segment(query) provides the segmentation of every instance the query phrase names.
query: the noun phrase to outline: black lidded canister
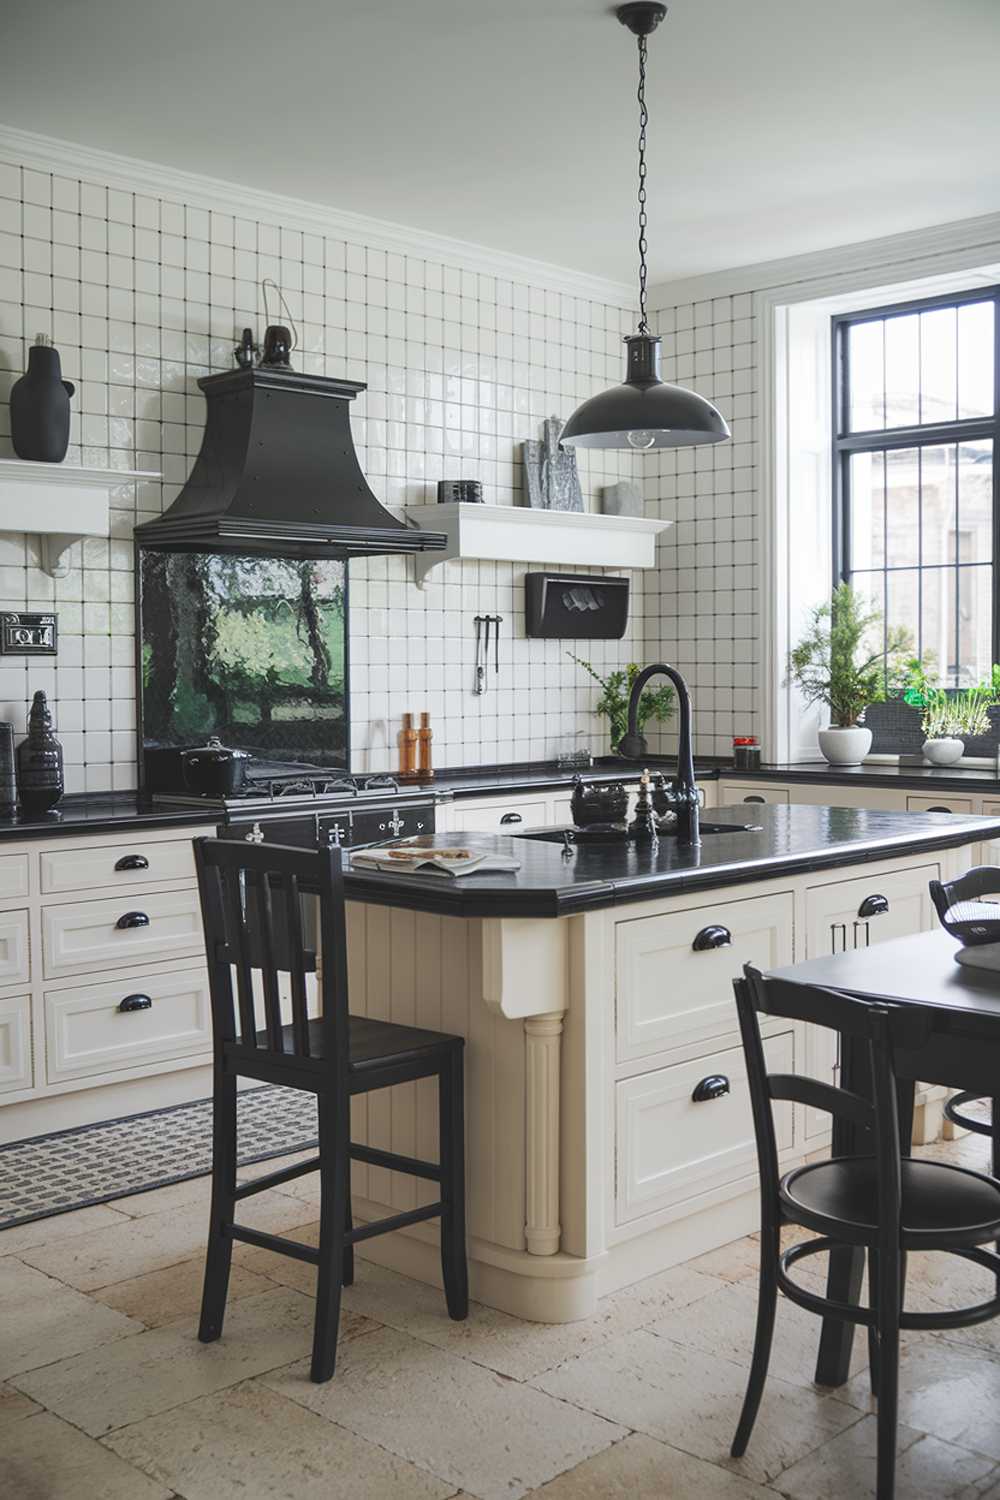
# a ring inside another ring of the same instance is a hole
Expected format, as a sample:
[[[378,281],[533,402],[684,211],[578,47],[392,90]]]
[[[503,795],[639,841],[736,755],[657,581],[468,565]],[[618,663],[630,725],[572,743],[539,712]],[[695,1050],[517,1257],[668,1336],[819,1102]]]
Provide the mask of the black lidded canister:
[[[63,753],[61,745],[53,733],[52,720],[45,693],[40,690],[35,692],[28,720],[28,734],[17,748],[17,781],[20,802],[26,811],[38,813],[52,809],[62,796],[64,788]]]
[[[17,800],[16,768],[13,725],[0,720],[0,818],[9,817],[15,813]]]

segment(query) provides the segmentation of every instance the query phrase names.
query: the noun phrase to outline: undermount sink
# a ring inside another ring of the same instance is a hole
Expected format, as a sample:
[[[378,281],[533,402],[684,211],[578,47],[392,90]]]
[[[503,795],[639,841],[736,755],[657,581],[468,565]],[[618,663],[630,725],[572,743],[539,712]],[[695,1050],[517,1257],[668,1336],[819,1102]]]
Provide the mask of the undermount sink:
[[[539,829],[511,835],[512,837],[564,844],[616,844],[633,842],[632,837],[625,829],[620,830],[579,828],[571,826],[557,829]],[[699,832],[703,835],[716,835],[759,831],[761,824],[732,824],[701,821]],[[662,841],[677,837],[675,829],[661,831],[658,836]]]

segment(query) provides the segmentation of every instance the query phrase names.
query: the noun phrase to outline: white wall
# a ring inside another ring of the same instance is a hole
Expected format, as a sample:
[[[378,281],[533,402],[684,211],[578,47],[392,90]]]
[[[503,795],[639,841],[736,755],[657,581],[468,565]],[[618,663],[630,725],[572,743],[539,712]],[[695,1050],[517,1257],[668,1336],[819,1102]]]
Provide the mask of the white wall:
[[[368,382],[354,406],[354,429],[362,465],[376,494],[393,507],[432,501],[437,478],[479,478],[491,503],[517,503],[521,490],[520,444],[552,412],[566,417],[579,400],[622,377],[622,336],[634,321],[627,290],[549,268],[433,243],[415,233],[411,244],[311,208],[152,170],[138,178],[134,164],[41,143],[22,151],[0,132],[0,455],[10,455],[7,396],[37,332],[48,333],[60,349],[65,377],[76,383],[69,462],[162,470],[163,483],[124,486],[115,494],[112,538],[85,542],[68,577],[55,582],[40,570],[35,538],[0,532],[0,608],[58,610],[61,648],[54,666],[5,659],[0,668],[0,716],[22,726],[32,690],[48,690],[66,753],[68,791],[126,788],[134,784],[132,528],[172,502],[199,448],[205,414],[197,377],[232,366],[232,346],[244,323],[264,332],[258,282],[267,275],[280,283],[301,333],[296,368]],[[353,768],[382,769],[396,765],[395,734],[403,710],[432,711],[438,765],[549,757],[563,738],[583,726],[602,750],[607,737],[591,710],[596,691],[564,654],[571,648],[605,668],[643,656],[643,577],[635,575],[630,633],[621,643],[528,641],[523,628],[523,564],[450,564],[419,592],[407,559],[385,558],[350,564]],[[474,613],[504,615],[500,675],[483,698],[472,695]],[[595,509],[599,487],[631,473],[632,455],[597,452],[579,458],[586,503]]]

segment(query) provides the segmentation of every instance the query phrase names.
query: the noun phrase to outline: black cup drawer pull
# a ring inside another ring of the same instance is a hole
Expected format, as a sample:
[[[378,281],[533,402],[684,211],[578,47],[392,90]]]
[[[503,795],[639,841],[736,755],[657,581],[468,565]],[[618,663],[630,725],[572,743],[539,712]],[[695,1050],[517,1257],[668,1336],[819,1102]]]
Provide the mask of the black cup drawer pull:
[[[116,928],[122,930],[146,927],[150,925],[150,917],[143,911],[129,911],[120,916],[116,923]]]
[[[730,1080],[724,1075],[710,1075],[699,1082],[693,1091],[691,1098],[695,1103],[712,1101],[724,1097],[730,1093]]]
[[[885,895],[874,893],[864,898],[858,909],[858,919],[866,920],[874,916],[885,914],[889,912],[889,902]]]
[[[951,813],[954,809],[943,805],[935,805],[927,808],[925,811],[939,813]]]
[[[721,924],[711,924],[700,930],[693,940],[692,947],[695,952],[700,952],[730,946],[732,942],[732,936],[730,930]]]
[[[523,818],[521,814],[514,812],[508,812],[501,817],[500,821],[500,825],[519,824],[523,822]]]
[[[117,872],[149,870],[149,861],[143,854],[128,854],[118,859],[113,868]]]
[[[766,800],[764,796],[758,795],[748,795],[743,798],[743,802],[746,804],[766,804]]]
[[[136,993],[124,997],[119,1003],[117,1008],[120,1013],[130,1013],[152,1009],[152,999],[148,994]]]

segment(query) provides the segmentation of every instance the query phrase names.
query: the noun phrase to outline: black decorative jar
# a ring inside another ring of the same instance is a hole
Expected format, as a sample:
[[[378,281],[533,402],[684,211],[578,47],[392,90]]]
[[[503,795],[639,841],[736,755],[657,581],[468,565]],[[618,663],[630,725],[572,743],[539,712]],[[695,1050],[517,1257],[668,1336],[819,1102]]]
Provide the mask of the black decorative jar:
[[[11,439],[15,452],[21,459],[52,463],[61,463],[67,452],[70,430],[70,398],[74,393],[73,383],[62,379],[60,355],[45,335],[39,335],[29,352],[28,371],[11,387],[10,400]]]
[[[40,813],[53,809],[64,793],[63,749],[53,732],[51,715],[44,691],[36,691],[29,714],[27,736],[17,748],[17,776],[19,799],[25,812]]]

